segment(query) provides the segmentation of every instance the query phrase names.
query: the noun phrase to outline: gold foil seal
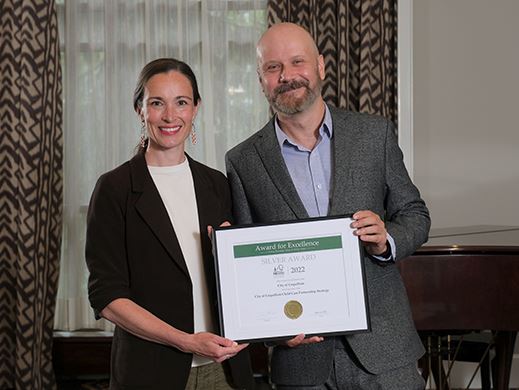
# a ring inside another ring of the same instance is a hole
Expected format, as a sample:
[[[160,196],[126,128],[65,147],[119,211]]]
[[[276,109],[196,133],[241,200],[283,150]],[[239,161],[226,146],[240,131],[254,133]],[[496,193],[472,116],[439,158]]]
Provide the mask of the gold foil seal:
[[[284,312],[287,317],[291,319],[296,319],[301,316],[301,315],[303,311],[303,307],[300,302],[294,300],[290,300],[285,304],[284,308]]]

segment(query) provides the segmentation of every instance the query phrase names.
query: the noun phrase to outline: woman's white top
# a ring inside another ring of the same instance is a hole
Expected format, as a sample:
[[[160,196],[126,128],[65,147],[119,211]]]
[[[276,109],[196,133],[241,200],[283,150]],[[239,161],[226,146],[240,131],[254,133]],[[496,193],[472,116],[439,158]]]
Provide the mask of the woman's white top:
[[[147,166],[165,206],[177,237],[191,278],[193,288],[194,326],[194,332],[213,332],[213,327],[209,304],[208,293],[201,246],[198,212],[193,180],[187,157],[181,164],[173,166]],[[192,368],[213,362],[211,360],[197,355],[193,355]],[[171,297],[173,306],[173,301],[175,297]]]

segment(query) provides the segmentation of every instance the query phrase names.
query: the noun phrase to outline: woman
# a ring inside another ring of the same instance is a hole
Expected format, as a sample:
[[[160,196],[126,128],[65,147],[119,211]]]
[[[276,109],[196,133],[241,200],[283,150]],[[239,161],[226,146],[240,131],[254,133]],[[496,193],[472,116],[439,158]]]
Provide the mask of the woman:
[[[175,59],[158,59],[147,64],[141,72],[134,94],[134,107],[143,126],[141,145],[135,157],[117,168],[101,176],[95,187],[88,210],[86,257],[89,272],[89,298],[97,317],[104,317],[116,325],[112,347],[110,389],[230,389],[220,362],[225,361],[227,377],[238,387],[252,388],[252,377],[248,356],[242,351],[245,346],[216,335],[215,280],[210,242],[207,233],[208,226],[217,226],[231,219],[230,195],[225,177],[220,173],[193,160],[184,153],[184,143],[190,132],[201,101],[194,74],[188,65]]]

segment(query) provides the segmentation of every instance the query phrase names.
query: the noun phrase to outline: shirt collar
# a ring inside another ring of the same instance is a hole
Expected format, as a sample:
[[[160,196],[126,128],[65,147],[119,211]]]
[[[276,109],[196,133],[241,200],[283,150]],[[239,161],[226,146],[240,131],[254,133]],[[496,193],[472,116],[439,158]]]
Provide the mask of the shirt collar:
[[[333,131],[332,118],[328,107],[325,103],[325,112],[324,119],[319,129],[319,134],[321,138],[325,135],[330,139],[331,139],[333,135]],[[299,146],[289,138],[283,131],[279,125],[278,120],[276,114],[274,121],[275,131],[278,142],[281,148],[282,148],[285,143],[286,142],[297,147]]]

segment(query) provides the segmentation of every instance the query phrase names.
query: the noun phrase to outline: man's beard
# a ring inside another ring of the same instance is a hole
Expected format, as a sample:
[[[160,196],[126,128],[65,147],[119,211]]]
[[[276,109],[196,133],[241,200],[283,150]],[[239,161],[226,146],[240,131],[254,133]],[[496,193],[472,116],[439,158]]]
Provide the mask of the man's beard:
[[[282,84],[275,88],[270,96],[266,96],[273,109],[278,112],[288,115],[296,114],[304,111],[313,104],[318,95],[316,92],[309,87],[309,82],[305,80],[293,80],[285,84]],[[286,92],[298,89],[299,88],[304,88],[304,93],[302,97],[295,97],[284,94]],[[320,80],[318,77],[318,85],[316,89],[320,91]]]

